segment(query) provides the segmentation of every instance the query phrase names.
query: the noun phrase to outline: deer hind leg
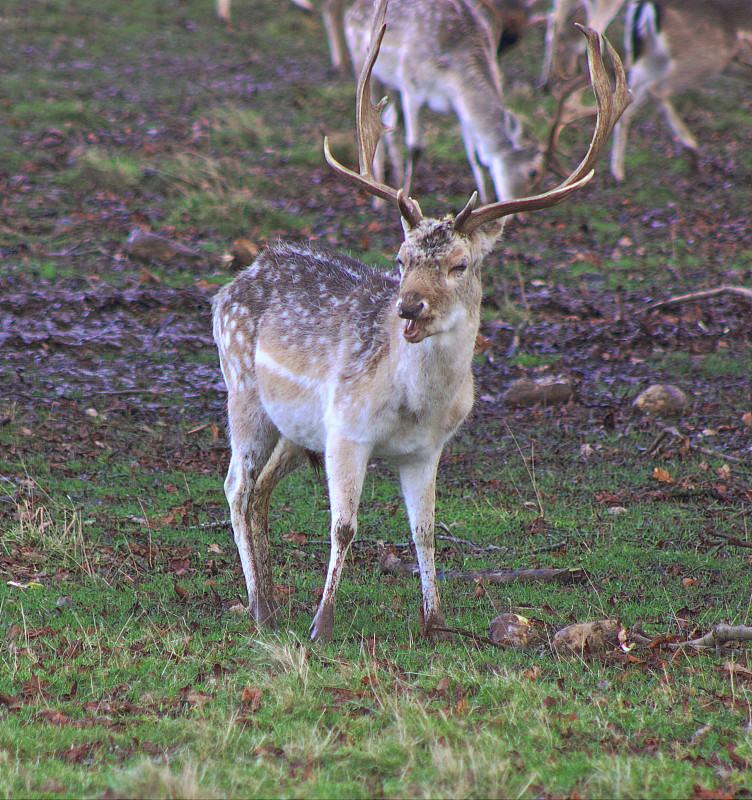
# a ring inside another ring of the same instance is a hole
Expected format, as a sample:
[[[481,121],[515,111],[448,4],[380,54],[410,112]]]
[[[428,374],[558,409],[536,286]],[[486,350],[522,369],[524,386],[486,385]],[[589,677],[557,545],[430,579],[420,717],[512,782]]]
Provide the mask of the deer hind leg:
[[[250,528],[255,560],[259,567],[260,586],[264,589],[259,594],[257,606],[261,611],[261,617],[256,613],[256,619],[273,625],[279,610],[274,597],[269,543],[268,515],[270,498],[274,489],[281,480],[306,462],[307,458],[305,449],[284,438],[279,439],[271,455],[257,478],[251,500],[250,513]]]
[[[232,454],[224,487],[230,509],[233,531],[248,591],[249,613],[261,623],[273,625],[277,608],[274,599],[267,524],[260,524],[261,514],[254,514],[254,504],[259,476],[262,474],[279,439],[279,433],[263,409],[257,397],[251,392],[243,392],[236,387],[230,390],[228,410]],[[264,505],[256,503],[258,511]]]
[[[369,455],[369,451],[356,443],[339,441],[327,447],[325,458],[331,513],[331,547],[328,569],[322,597],[311,626],[310,636],[313,640],[325,642],[332,640],[335,600],[346,555],[357,530],[357,512]]]
[[[416,549],[421,580],[423,599],[423,623],[426,634],[430,635],[433,628],[444,627],[445,623],[438,592],[436,577],[434,533],[435,497],[435,482],[440,452],[428,460],[403,464],[400,468],[400,478],[411,527],[412,536]],[[445,638],[446,634],[438,633],[436,638]]]
[[[689,153],[693,170],[697,170],[698,166],[698,154],[699,146],[696,140],[676,111],[668,97],[660,99],[661,106],[667,123],[677,138]]]
[[[461,133],[467,156],[474,178],[477,189],[482,203],[487,204],[490,200],[487,189],[485,173],[479,157],[477,142],[474,131],[471,125],[461,124]],[[498,200],[507,200],[511,198],[506,188],[506,183],[502,165],[499,159],[495,159],[495,163],[490,168]],[[465,116],[465,112],[461,116],[458,110],[461,121]]]

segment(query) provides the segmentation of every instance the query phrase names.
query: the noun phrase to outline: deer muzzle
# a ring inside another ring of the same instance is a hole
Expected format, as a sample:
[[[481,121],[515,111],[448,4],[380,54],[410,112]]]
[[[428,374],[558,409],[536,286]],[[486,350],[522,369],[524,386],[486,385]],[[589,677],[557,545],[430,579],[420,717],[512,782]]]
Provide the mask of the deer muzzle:
[[[420,342],[429,335],[427,327],[429,321],[428,310],[429,306],[427,300],[416,291],[408,291],[400,297],[397,306],[397,313],[400,318],[407,320],[403,330],[403,335],[406,341],[413,343]]]

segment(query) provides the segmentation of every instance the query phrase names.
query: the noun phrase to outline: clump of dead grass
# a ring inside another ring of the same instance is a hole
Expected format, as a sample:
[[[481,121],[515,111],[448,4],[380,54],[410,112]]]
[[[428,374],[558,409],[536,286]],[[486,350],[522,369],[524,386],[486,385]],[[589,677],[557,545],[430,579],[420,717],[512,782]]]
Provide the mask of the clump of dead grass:
[[[179,798],[186,800],[195,800],[222,796],[203,784],[198,771],[192,764],[185,763],[180,773],[175,771],[165,764],[159,764],[146,760],[130,769],[114,774],[108,796],[114,798],[133,798],[133,800],[171,800]]]
[[[90,576],[96,572],[89,554],[83,528],[84,524],[80,511],[72,506],[44,496],[40,502],[35,496],[23,498],[16,502],[16,507],[12,514],[13,523],[0,539],[0,548],[5,554],[17,556],[32,553],[36,559],[78,569]]]

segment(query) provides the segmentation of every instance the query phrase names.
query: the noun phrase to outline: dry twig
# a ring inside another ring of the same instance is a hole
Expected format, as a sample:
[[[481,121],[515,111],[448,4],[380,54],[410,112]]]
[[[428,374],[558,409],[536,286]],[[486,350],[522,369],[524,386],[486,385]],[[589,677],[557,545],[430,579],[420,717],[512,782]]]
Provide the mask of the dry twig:
[[[711,457],[738,463],[744,463],[744,459],[716,450],[698,445],[690,441],[689,437],[679,432],[677,428],[673,426],[664,426],[654,420],[654,424],[659,428],[659,433],[654,441],[651,445],[645,452],[646,457],[654,454],[668,436],[684,440],[688,448],[695,451]]]
[[[708,539],[708,543],[714,546],[718,546],[726,544],[730,544],[736,546],[748,548],[752,548],[752,542],[742,539],[737,536],[720,532],[714,532],[713,536],[721,538],[717,540]]]
[[[723,623],[719,623],[708,633],[703,636],[693,640],[672,645],[674,647],[683,647],[690,646],[699,648],[704,647],[718,647],[729,642],[739,642],[752,641],[752,627],[744,625],[731,626]]]
[[[736,295],[752,305],[752,289],[739,286],[727,286],[723,285],[712,289],[697,291],[671,297],[663,301],[658,302],[648,306],[646,310],[650,311],[679,305],[725,294]]]
[[[506,645],[499,643],[488,637],[463,628],[441,627],[432,627],[431,632],[449,633],[464,636],[480,642],[504,649]]]
[[[478,570],[437,570],[437,577],[441,579],[460,579],[475,582],[480,581],[497,584],[502,584],[512,582],[550,582],[566,584],[583,583],[588,580],[586,571],[579,568],[569,569],[542,568],[538,569]],[[409,575],[415,575],[419,574],[418,564],[404,561],[391,552],[383,551],[380,560],[380,566],[383,571]]]

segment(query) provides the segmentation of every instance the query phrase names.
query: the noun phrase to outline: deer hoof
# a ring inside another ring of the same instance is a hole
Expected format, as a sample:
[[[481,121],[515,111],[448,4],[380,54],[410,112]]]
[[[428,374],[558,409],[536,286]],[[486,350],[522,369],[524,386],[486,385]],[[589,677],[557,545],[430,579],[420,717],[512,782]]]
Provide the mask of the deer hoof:
[[[449,641],[452,637],[451,633],[441,630],[437,630],[437,628],[444,628],[446,625],[443,615],[435,613],[424,619],[421,632],[425,637],[434,642],[443,641]]]
[[[321,605],[317,611],[312,623],[310,631],[310,637],[312,641],[324,643],[331,641],[333,632],[334,612],[332,605]]]
[[[259,598],[249,602],[248,612],[260,624],[272,628],[276,628],[276,618],[279,609],[275,601],[263,598]]]

